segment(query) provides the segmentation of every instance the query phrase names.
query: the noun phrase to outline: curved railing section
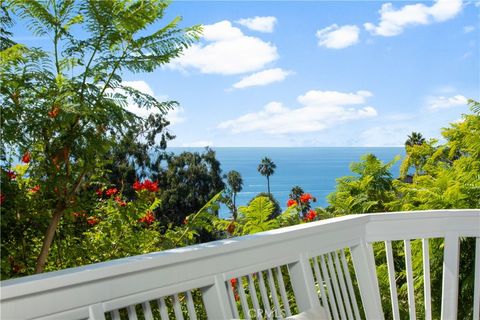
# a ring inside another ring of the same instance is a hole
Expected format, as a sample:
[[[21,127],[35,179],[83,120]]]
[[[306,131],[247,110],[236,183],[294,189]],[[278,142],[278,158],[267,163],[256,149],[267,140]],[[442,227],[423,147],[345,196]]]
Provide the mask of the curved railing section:
[[[389,300],[389,313],[393,319],[400,319],[400,314],[408,314],[411,320],[419,314],[416,293],[420,287],[414,281],[423,281],[421,313],[427,319],[432,319],[432,301],[430,263],[433,242],[441,241],[443,256],[441,319],[456,319],[458,310],[460,245],[462,239],[472,238],[475,245],[471,255],[475,257],[472,319],[479,319],[480,297],[480,210],[441,210],[431,211],[353,215],[279,229],[247,236],[154,253],[5,281],[1,282],[1,319],[94,319],[98,320],[123,319],[235,319],[269,319],[286,318],[306,311],[322,309],[327,319],[384,319],[382,301]],[[397,281],[399,273],[406,277],[408,303],[399,303]],[[412,247],[421,251],[423,275],[413,275]],[[381,267],[388,270],[389,292],[385,293],[380,288],[376,269]],[[384,251],[385,263],[380,266],[374,255],[379,250]],[[399,254],[403,256],[402,271],[394,263]]]

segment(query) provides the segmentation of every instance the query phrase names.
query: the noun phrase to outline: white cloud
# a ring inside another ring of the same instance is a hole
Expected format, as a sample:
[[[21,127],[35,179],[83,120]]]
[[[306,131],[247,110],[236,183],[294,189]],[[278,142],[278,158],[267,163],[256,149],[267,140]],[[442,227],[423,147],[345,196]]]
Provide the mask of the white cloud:
[[[211,25],[204,25],[203,39],[208,43],[195,44],[185,51],[182,56],[173,60],[167,67],[178,70],[187,70],[191,68],[199,70],[201,73],[229,75],[256,71],[262,69],[269,63],[278,59],[278,55],[276,46],[269,42],[265,42],[259,38],[244,35],[240,29],[232,26],[230,21],[225,20]]]
[[[237,23],[246,27],[249,29],[256,31],[270,33],[274,31],[274,27],[277,22],[277,18],[272,16],[262,17],[257,16],[253,18],[247,18],[236,21]]]
[[[377,126],[373,127],[366,130],[360,133],[359,138],[360,138],[357,144],[364,147],[397,147],[404,146],[405,141],[407,136],[413,131],[409,126],[399,124],[401,125]]]
[[[380,14],[380,21],[378,25],[374,25],[373,23],[365,23],[364,26],[367,31],[374,35],[387,36],[394,36],[402,33],[405,27],[416,25],[426,25],[435,22],[442,22],[455,17],[462,9],[462,0],[437,0],[431,7],[420,3],[402,6],[400,9],[395,9],[391,3],[383,4],[379,12]]]
[[[323,29],[317,31],[316,36],[319,40],[318,45],[328,48],[334,49],[338,49],[345,48],[349,46],[353,45],[358,42],[359,38],[359,33],[360,31],[358,27],[354,25],[346,25],[339,27],[336,23]]]
[[[240,89],[255,86],[262,86],[267,85],[271,83],[283,81],[288,75],[292,74],[292,72],[284,70],[280,68],[270,69],[261,71],[247,76],[242,78],[239,82],[233,84],[233,88]]]
[[[164,101],[168,99],[168,96],[156,96],[153,90],[148,83],[142,80],[137,80],[135,81],[123,81],[122,85],[131,87],[141,92],[149,95],[155,97],[159,101]],[[133,101],[134,100],[128,99],[128,104],[126,109],[134,114],[143,118],[147,118],[152,113],[156,114],[160,113],[158,109],[147,109],[138,107]],[[166,117],[172,125],[180,123],[185,121],[185,118],[183,116],[184,110],[181,106],[167,112]]]
[[[464,33],[469,33],[475,30],[476,29],[475,26],[471,25],[467,26],[464,26],[463,29]]]
[[[214,145],[213,141],[207,140],[199,140],[201,141],[196,141],[185,143],[182,144],[182,147],[213,147]]]
[[[219,128],[229,130],[234,133],[258,131],[264,132],[270,134],[281,134],[314,132],[318,132],[344,122],[373,117],[377,116],[377,112],[373,107],[365,106],[366,99],[373,95],[367,91],[358,91],[354,93],[345,93],[334,91],[316,91],[312,90],[296,98],[303,106],[299,108],[289,108],[278,102],[271,102],[265,106],[261,111],[243,115],[236,119],[225,121],[219,124]],[[356,108],[352,105],[364,105],[360,108]]]
[[[448,97],[443,96],[435,97],[431,97],[427,99],[427,109],[431,111],[435,111],[441,109],[446,109],[455,107],[459,106],[463,106],[467,105],[468,101],[468,99],[462,95],[454,95],[456,96]]]

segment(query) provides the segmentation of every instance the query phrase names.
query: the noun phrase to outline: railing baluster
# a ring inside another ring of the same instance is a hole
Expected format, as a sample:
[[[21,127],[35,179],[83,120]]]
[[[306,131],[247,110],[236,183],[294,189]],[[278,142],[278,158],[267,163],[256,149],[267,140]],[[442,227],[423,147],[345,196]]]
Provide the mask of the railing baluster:
[[[425,320],[432,320],[431,309],[431,289],[430,270],[430,266],[429,245],[429,241],[427,237],[422,240],[423,263],[424,283],[424,300],[425,316]]]
[[[340,291],[337,279],[337,277],[335,269],[333,265],[331,253],[327,253],[327,262],[328,268],[330,272],[330,278],[332,279],[334,294],[336,298],[341,317],[342,319],[346,319],[346,315],[343,298]]]
[[[313,260],[314,271],[320,291],[321,295],[322,307],[325,308],[327,314],[329,319],[331,319],[331,315],[329,306],[328,302],[328,298],[326,295],[322,277],[320,272],[319,265],[318,267],[319,262],[317,257],[314,257]]]
[[[169,320],[169,317],[167,308],[164,297],[162,297],[158,299],[157,302],[159,309],[161,317],[162,320]]]
[[[112,320],[121,320],[120,314],[118,310],[118,309],[111,311],[110,314],[112,318]]]
[[[178,294],[174,294],[173,297],[173,307],[176,320],[183,320],[183,313],[181,309],[181,305],[179,299]]]
[[[281,268],[282,267],[277,267],[276,270],[277,281],[278,283],[281,296],[285,311],[287,317],[292,315],[290,309],[290,307],[287,295],[282,273]]]
[[[187,307],[189,318],[191,320],[195,320],[197,319],[194,304],[193,298],[190,290],[189,290],[187,291],[186,292],[186,297]]]
[[[145,319],[146,320],[153,320],[153,316],[149,301],[145,301],[147,302],[142,303],[142,307]]]
[[[330,305],[333,312],[333,316],[335,320],[339,319],[338,309],[337,308],[330,277],[326,266],[325,259],[323,255],[320,256],[321,266],[323,276],[326,281],[328,293]]]
[[[137,314],[136,311],[135,305],[131,305],[127,307],[127,311],[128,317],[129,320],[138,320]]]
[[[409,314],[410,320],[415,320],[416,318],[415,297],[414,292],[413,273],[412,268],[411,245],[410,240],[404,240],[405,260],[406,268],[407,282],[408,300],[409,310]]]
[[[457,234],[449,233],[447,232],[444,242],[443,280],[442,285],[442,301],[441,320],[457,319],[458,284],[459,270],[459,239]]]
[[[245,292],[243,284],[243,277],[239,277],[237,283],[238,291],[242,308],[244,315],[244,319],[248,319],[247,320],[251,319],[250,317],[248,301],[247,301]]]
[[[248,279],[249,293],[252,301],[253,307],[255,310],[256,315],[257,319],[261,320],[263,318],[262,317],[259,311],[261,309],[260,308],[256,292],[255,284],[250,273],[248,276]]]
[[[226,289],[228,296],[232,313],[234,318],[240,318],[237,307],[237,305],[233,290],[234,290],[232,286],[230,281],[229,280],[226,284]]]
[[[393,253],[391,241],[385,241],[387,263],[389,279],[392,310],[394,320],[400,320],[399,308],[398,303],[398,299],[397,288],[395,271]]]
[[[480,319],[480,237],[478,237],[477,239],[476,237],[475,254],[475,278],[474,285],[473,314],[473,319]]]
[[[263,306],[267,319],[272,319],[272,314],[270,306],[270,304],[267,292],[264,281],[263,275],[263,271],[259,271],[261,272],[258,272],[259,284],[261,296],[262,298]]]
[[[384,319],[376,273],[376,269],[375,262],[373,258],[373,254],[372,247],[366,243],[365,239],[362,239],[358,245],[351,247],[351,253],[353,260],[357,280],[359,287],[366,318],[369,319]]]
[[[267,271],[267,278],[269,285],[269,287],[273,302],[276,314],[276,317],[280,317],[281,313],[278,297],[276,290],[276,288],[272,274],[272,272],[269,268]]]
[[[346,287],[345,280],[341,265],[338,257],[338,253],[335,251],[331,253],[334,255],[334,260],[335,266],[339,280],[339,282],[342,294],[343,295],[347,313],[349,319],[353,319],[353,314],[352,310],[351,305]]]
[[[355,293],[353,286],[349,269],[346,259],[344,250],[342,248],[341,253],[341,258],[342,264],[346,278],[347,282],[347,286],[349,291],[350,296],[352,300],[353,309],[354,309],[355,318],[359,320],[361,319],[358,305]]]

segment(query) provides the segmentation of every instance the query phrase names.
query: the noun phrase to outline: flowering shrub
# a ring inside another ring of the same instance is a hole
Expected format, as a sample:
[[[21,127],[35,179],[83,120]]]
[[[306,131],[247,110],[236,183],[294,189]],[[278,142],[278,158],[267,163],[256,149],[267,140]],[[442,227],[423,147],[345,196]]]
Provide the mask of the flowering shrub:
[[[306,222],[313,221],[316,217],[317,215],[315,211],[316,210],[310,209],[305,216],[304,221]]]
[[[287,207],[291,207],[296,206],[299,211],[299,213],[302,217],[304,221],[311,221],[312,219],[308,218],[308,214],[312,218],[311,207],[311,202],[316,202],[316,198],[309,193],[304,193],[302,188],[298,187],[293,187],[291,195],[290,193],[290,198],[287,202]]]
[[[133,187],[134,190],[137,191],[147,190],[151,192],[157,192],[159,191],[158,182],[152,182],[151,180],[147,179],[141,183],[137,181],[134,182]]]
[[[290,198],[287,202],[287,207],[291,207],[297,205],[297,202],[295,200],[291,199]]]

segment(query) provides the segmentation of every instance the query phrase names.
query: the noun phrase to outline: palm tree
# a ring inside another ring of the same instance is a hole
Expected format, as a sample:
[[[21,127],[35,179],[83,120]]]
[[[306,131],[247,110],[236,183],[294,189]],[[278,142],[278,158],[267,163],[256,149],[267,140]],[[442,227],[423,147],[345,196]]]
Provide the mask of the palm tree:
[[[421,133],[413,132],[408,136],[408,137],[405,143],[405,146],[409,146],[411,147],[415,145],[421,145],[425,143],[426,141],[425,139]]]
[[[276,167],[275,163],[270,159],[270,158],[266,157],[261,160],[261,162],[257,169],[259,173],[267,178],[267,182],[268,194],[270,195],[269,177],[274,174]]]
[[[243,187],[243,180],[240,173],[234,170],[227,172],[227,183],[232,193],[233,203],[233,218],[236,222],[237,218],[236,197],[237,193],[241,191]]]

